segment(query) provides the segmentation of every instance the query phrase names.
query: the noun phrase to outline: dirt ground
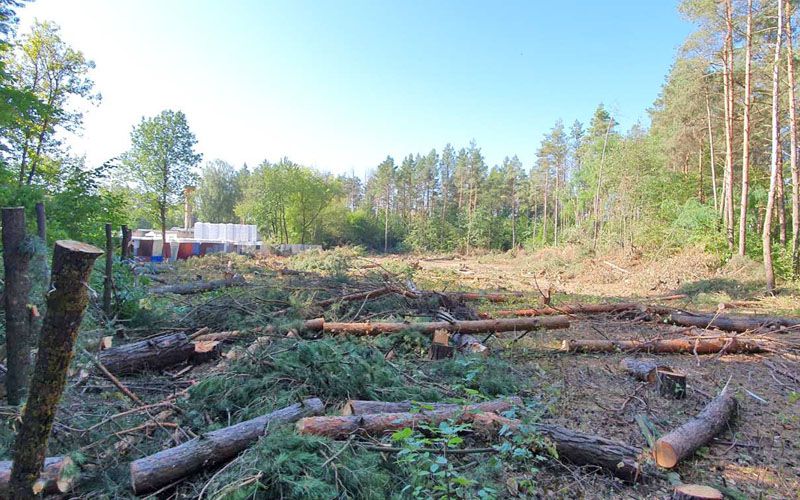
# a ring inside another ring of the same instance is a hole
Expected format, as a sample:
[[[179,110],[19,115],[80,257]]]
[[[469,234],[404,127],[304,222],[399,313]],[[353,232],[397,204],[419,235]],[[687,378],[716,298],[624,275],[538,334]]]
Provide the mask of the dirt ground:
[[[513,336],[501,336],[491,347],[515,360],[515,377],[533,377],[538,397],[546,406],[546,419],[570,428],[587,431],[643,448],[648,445],[635,420],[637,415],[646,415],[661,433],[670,431],[695,414],[729,381],[740,405],[735,423],[706,448],[677,467],[669,480],[718,486],[731,498],[800,498],[800,332],[785,332],[771,336],[788,347],[765,355],[658,355],[658,361],[688,375],[688,397],[678,401],[662,398],[652,388],[620,372],[619,361],[629,354],[567,354],[557,352],[562,339],[651,339],[700,334],[699,330],[626,320],[610,315],[572,318],[570,329],[543,331],[514,342]],[[797,290],[786,286],[777,297],[764,297],[760,290],[759,265],[738,259],[723,266],[701,251],[690,251],[655,262],[629,257],[586,259],[567,251],[525,255],[443,256],[405,259],[417,267],[416,280],[433,289],[491,289],[554,293],[553,303],[590,302],[633,299],[687,309],[713,311],[720,308],[726,313],[797,314],[800,306]],[[667,498],[671,489],[668,483],[631,487],[600,473],[566,465],[548,466],[538,481],[542,497],[629,498]],[[484,311],[514,306],[483,304]],[[667,301],[661,298],[678,294],[682,297]]]

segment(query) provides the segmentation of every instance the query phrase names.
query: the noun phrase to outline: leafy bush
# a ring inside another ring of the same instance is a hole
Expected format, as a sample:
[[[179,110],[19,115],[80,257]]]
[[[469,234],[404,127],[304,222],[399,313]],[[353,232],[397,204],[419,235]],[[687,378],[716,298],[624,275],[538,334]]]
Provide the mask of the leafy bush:
[[[304,252],[291,257],[290,261],[292,267],[299,270],[315,272],[325,275],[337,278],[345,278],[349,270],[353,268],[355,263],[356,259],[364,255],[363,249],[359,247],[338,247],[328,250],[321,250]]]

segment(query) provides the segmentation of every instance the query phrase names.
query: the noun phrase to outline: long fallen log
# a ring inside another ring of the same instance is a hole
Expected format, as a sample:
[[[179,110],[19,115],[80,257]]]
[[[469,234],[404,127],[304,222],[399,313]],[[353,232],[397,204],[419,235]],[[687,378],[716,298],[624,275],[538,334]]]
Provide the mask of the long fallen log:
[[[645,308],[641,304],[635,303],[613,303],[611,304],[569,304],[531,309],[502,310],[491,313],[479,313],[480,318],[505,317],[530,317],[560,315],[595,314],[622,312]]]
[[[397,402],[391,402],[360,400],[348,400],[344,405],[340,414],[344,416],[377,414],[380,413],[402,413],[417,409],[423,412],[427,411],[452,410],[457,411],[464,408],[465,405],[454,403],[436,403],[407,401]],[[489,412],[500,412],[508,410],[515,406],[520,406],[522,403],[521,399],[517,397],[498,399],[482,403],[480,403],[480,411]]]
[[[725,428],[737,409],[737,402],[733,395],[728,391],[727,387],[715,398],[696,416],[679,427],[658,439],[655,444],[654,455],[657,465],[667,468],[673,468],[683,459],[691,455],[698,449],[707,443]]]
[[[499,303],[511,301],[518,298],[524,297],[524,294],[520,292],[506,292],[500,293],[478,292],[449,292],[445,294],[454,300],[467,301],[479,301],[483,300],[495,303]]]
[[[69,457],[49,457],[45,459],[43,468],[38,478],[34,484],[33,489],[35,495],[43,494],[47,495],[62,494],[68,492],[78,478],[77,471]],[[12,498],[10,492],[10,480],[13,461],[0,461],[0,499]]]
[[[184,295],[200,293],[228,287],[247,285],[246,279],[239,275],[234,275],[232,278],[219,280],[206,281],[202,281],[164,286],[150,289],[150,293],[158,295],[165,294],[179,294]]]
[[[121,375],[139,372],[147,369],[156,370],[187,361],[202,362],[219,356],[220,352],[219,342],[211,341],[203,341],[191,342],[184,333],[174,333],[160,336],[115,347],[101,351],[98,356],[101,363],[114,374]]]
[[[676,325],[690,327],[692,326],[705,329],[712,328],[733,332],[760,331],[769,331],[800,326],[800,318],[774,317],[756,317],[721,315],[701,314],[678,312],[673,312],[664,318],[665,322]]]
[[[543,318],[519,318],[449,322],[445,321],[414,323],[350,323],[328,322],[320,318],[305,322],[305,330],[320,331],[331,334],[374,335],[396,333],[412,329],[431,335],[437,330],[444,330],[463,334],[478,333],[521,331],[543,329],[569,328],[569,319],[563,315]]]
[[[481,403],[451,407],[442,407],[431,411],[383,413],[365,413],[353,415],[312,417],[307,417],[299,420],[296,425],[297,433],[302,434],[317,435],[341,439],[355,433],[376,436],[425,423],[435,424],[453,418],[461,418],[465,415],[487,411],[499,412],[509,410],[521,403],[520,398],[508,398]]]
[[[378,436],[404,428],[424,423],[432,424],[452,418],[471,423],[478,432],[494,435],[504,425],[513,430],[519,429],[521,421],[505,418],[496,413],[507,408],[494,402],[484,408],[496,408],[492,411],[469,409],[457,405],[453,408],[439,403],[415,403],[418,407],[431,407],[435,410],[412,413],[368,413],[389,409],[413,408],[415,404],[410,402],[392,403],[372,401],[349,401],[342,412],[358,412],[344,417],[314,417],[302,419],[296,424],[299,433],[319,435],[342,439],[358,432],[374,436]],[[533,428],[553,441],[560,456],[580,465],[595,465],[606,469],[622,479],[632,482],[643,480],[648,474],[640,467],[638,458],[642,450],[618,442],[552,425],[536,424]]]
[[[560,350],[564,352],[589,353],[636,352],[661,353],[731,354],[738,353],[744,353],[748,354],[765,352],[769,350],[764,343],[754,340],[741,339],[734,337],[720,337],[718,338],[696,338],[664,339],[648,341],[628,340],[563,340]]]
[[[324,403],[319,398],[311,398],[290,406],[250,420],[208,433],[180,445],[134,461],[130,466],[130,474],[134,493],[138,495],[156,490],[175,481],[204,469],[208,469],[228,461],[250,446],[276,426],[293,422],[304,416],[321,414],[324,409]]]

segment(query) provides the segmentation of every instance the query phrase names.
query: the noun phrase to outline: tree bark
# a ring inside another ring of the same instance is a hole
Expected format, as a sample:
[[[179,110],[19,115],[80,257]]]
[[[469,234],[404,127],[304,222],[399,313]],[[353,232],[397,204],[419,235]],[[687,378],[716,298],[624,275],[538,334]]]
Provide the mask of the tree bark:
[[[732,250],[734,246],[734,228],[733,179],[734,175],[733,146],[734,104],[734,79],[733,16],[732,0],[725,0],[726,33],[725,46],[725,69],[724,73],[725,81],[724,89],[725,93],[726,107],[726,164],[724,184],[724,218],[728,247]]]
[[[4,295],[5,303],[6,340],[7,352],[7,369],[6,386],[8,403],[15,406],[20,404],[26,395],[29,381],[32,344],[33,340],[28,321],[28,303],[31,286],[28,271],[31,253],[27,245],[24,207],[2,208],[3,233],[2,231],[5,287]]]
[[[44,203],[38,202],[35,207],[36,214],[37,230],[38,237],[41,241],[42,248],[47,248],[46,219],[46,215]],[[47,254],[45,250],[40,256],[37,256],[41,273],[42,288],[46,290],[49,284],[50,276],[47,259]]]
[[[786,0],[785,6],[787,49],[787,71],[789,99],[790,164],[792,183],[792,267],[794,276],[797,277],[800,273],[800,165],[798,165],[798,139],[796,109],[796,97],[793,52],[792,13],[792,5],[790,1]]]
[[[52,286],[47,296],[47,311],[44,319],[34,373],[31,382],[29,396],[22,414],[21,424],[15,441],[14,452],[14,462],[11,478],[11,496],[19,499],[34,498],[32,488],[44,464],[47,443],[60,399],[66,382],[67,371],[73,356],[73,348],[84,313],[89,301],[87,285],[94,261],[103,253],[99,248],[80,242],[62,240],[55,243],[52,270]]]
[[[714,140],[713,133],[711,109],[708,95],[707,92],[705,97],[706,101],[707,123],[709,142],[710,165],[711,171],[712,192],[715,212],[717,212],[719,203],[718,204],[717,181],[715,159]]]
[[[503,400],[499,400],[467,405],[456,405],[452,407],[444,407],[430,411],[387,413],[372,413],[338,416],[307,417],[299,420],[296,425],[296,429],[299,434],[324,436],[336,439],[343,439],[355,433],[371,436],[378,436],[400,430],[406,427],[414,427],[423,423],[434,424],[454,418],[459,419],[466,415],[488,411],[495,412],[506,411],[521,403],[518,397]]]
[[[699,448],[705,445],[716,435],[726,428],[729,421],[736,411],[737,401],[726,388],[714,399],[695,417],[656,441],[654,454],[657,465],[667,468],[673,468],[683,459],[691,455]]]
[[[625,312],[638,309],[645,310],[645,306],[637,303],[629,303],[597,304],[568,304],[534,309],[502,310],[491,313],[479,313],[480,318],[490,318],[494,316],[505,317],[529,317],[559,315],[590,314],[597,314]]]
[[[626,352],[671,353],[722,354],[730,354],[737,353],[750,354],[766,352],[767,348],[761,342],[749,340],[743,340],[732,337],[727,338],[701,339],[682,338],[678,339],[645,341],[631,340],[564,340],[561,347],[561,351],[579,353],[611,353],[619,351]]]
[[[200,363],[210,358],[218,357],[220,348],[218,341],[210,340],[199,340],[192,343],[184,333],[174,333],[160,336],[107,349],[100,352],[98,356],[99,361],[111,372],[117,375],[122,375],[140,372],[146,370],[156,370],[188,361]],[[214,345],[209,345],[210,341]]]
[[[452,403],[415,402],[413,401],[391,402],[359,400],[348,400],[344,405],[341,411],[341,416],[349,416],[368,415],[384,413],[403,413],[410,412],[413,408],[422,412],[441,411],[457,411],[463,409],[464,405]],[[509,410],[513,407],[522,405],[522,400],[517,397],[510,397],[485,402],[480,404],[480,411],[498,413]]]
[[[49,457],[45,459],[43,468],[36,482],[33,487],[35,494],[53,495],[62,494],[68,492],[77,479],[77,472],[70,457]],[[0,461],[0,498],[11,498],[10,491],[11,469],[12,471],[13,461]]]
[[[139,495],[152,491],[204,469],[209,469],[230,460],[256,442],[276,426],[293,422],[304,416],[321,414],[324,409],[324,403],[319,398],[311,398],[265,415],[208,433],[180,445],[137,460],[131,463],[130,472],[133,490],[135,494]]]
[[[783,2],[778,1],[778,17],[772,77],[772,131],[770,184],[762,234],[763,257],[765,272],[766,292],[772,294],[775,287],[775,279],[772,258],[772,243],[771,239],[772,227],[772,222],[778,178],[779,163],[778,156],[780,152],[779,137],[780,128],[779,117],[779,65],[782,36],[783,12]]]
[[[178,284],[152,288],[149,292],[157,295],[164,294],[175,294],[184,295],[200,293],[228,287],[246,285],[247,283],[241,275],[234,275],[232,279],[227,279],[207,281],[202,281],[191,283]]]
[[[747,5],[746,35],[745,42],[746,47],[745,58],[744,108],[743,109],[743,144],[742,167],[742,184],[740,204],[739,237],[738,252],[740,256],[744,256],[746,252],[747,218],[749,189],[750,136],[751,82],[751,57],[752,35],[752,0],[748,0]]]
[[[620,367],[626,372],[638,380],[650,383],[656,382],[657,378],[657,374],[656,373],[658,369],[665,369],[670,370],[670,368],[664,365],[660,365],[654,360],[629,358],[625,358],[620,361]]]
[[[557,329],[569,327],[569,321],[564,315],[544,318],[521,318],[486,320],[446,322],[448,321],[420,323],[341,323],[327,322],[320,319],[306,321],[305,328],[331,334],[374,335],[397,333],[408,330],[416,330],[431,335],[437,330],[445,330],[449,332],[472,333],[505,332],[543,329]]]
[[[113,277],[113,250],[114,244],[112,236],[112,225],[106,222],[105,227],[106,246],[105,261],[105,274],[103,296],[103,310],[107,319],[111,319],[112,315],[112,299]]]
[[[664,318],[664,322],[680,326],[692,326],[705,329],[714,328],[721,330],[735,332],[743,332],[761,330],[777,330],[781,328],[787,328],[800,325],[800,318],[764,317],[752,317],[686,313],[674,312]]]
[[[121,251],[122,259],[125,260],[131,258],[131,244],[132,234],[130,230],[127,225],[122,225],[122,232]]]

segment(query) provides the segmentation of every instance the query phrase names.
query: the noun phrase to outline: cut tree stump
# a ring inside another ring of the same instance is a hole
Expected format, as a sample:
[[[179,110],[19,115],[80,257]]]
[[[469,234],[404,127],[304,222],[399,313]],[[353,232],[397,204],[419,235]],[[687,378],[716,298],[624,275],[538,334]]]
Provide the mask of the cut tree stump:
[[[541,318],[520,318],[449,322],[445,321],[416,323],[344,323],[328,322],[321,318],[310,320],[305,323],[305,330],[320,331],[331,334],[374,335],[397,333],[408,330],[415,330],[431,335],[437,330],[445,330],[449,332],[466,334],[473,333],[506,332],[545,329],[569,328],[569,320],[565,315]]]
[[[35,498],[33,487],[44,465],[48,441],[66,382],[68,368],[74,354],[73,350],[84,312],[89,303],[88,282],[94,262],[103,252],[98,248],[81,242],[61,240],[56,242],[53,257],[51,288],[47,294],[47,306],[40,337],[35,369],[32,376],[28,398],[24,407],[14,446],[10,490],[10,497],[17,499]]]
[[[656,386],[660,395],[664,397],[675,399],[684,399],[686,395],[686,374],[676,372],[668,368],[667,369],[659,368],[656,372]]]
[[[22,206],[2,209],[2,230],[4,277],[5,337],[8,373],[6,379],[7,399],[9,405],[15,406],[21,403],[27,392],[31,367],[31,352],[34,344],[33,333],[30,327],[28,306],[31,283],[28,272],[31,256],[26,233],[25,210]]]
[[[342,408],[341,415],[345,416],[377,414],[382,413],[403,413],[411,411],[413,409],[423,411],[453,410],[457,411],[464,408],[464,405],[455,403],[439,403],[406,401],[398,402],[369,401],[365,400],[348,400]],[[511,397],[482,403],[481,411],[502,412],[522,404],[522,400],[517,397]]]
[[[703,446],[724,429],[736,411],[737,401],[725,387],[717,397],[712,400],[698,415],[656,441],[654,453],[657,465],[667,468],[673,468],[683,459],[691,455],[699,448]]]
[[[761,341],[743,339],[732,337],[722,337],[718,338],[704,339],[684,338],[647,341],[629,340],[563,340],[560,351],[567,352],[597,353],[630,352],[667,353],[725,354],[741,353],[748,354],[767,352],[768,348]]]
[[[44,465],[37,481],[34,483],[33,490],[35,494],[53,495],[65,493],[69,491],[77,479],[77,469],[69,457],[49,457],[44,460]],[[12,498],[10,495],[10,481],[12,466],[12,461],[0,461],[0,499]]]
[[[657,364],[655,360],[647,359],[623,358],[620,362],[620,367],[629,374],[638,380],[650,383],[655,383],[657,379],[657,369],[672,371],[668,366]]]
[[[438,360],[452,358],[455,352],[455,347],[450,345],[450,334],[445,330],[438,330],[434,332],[432,342],[429,351],[429,359],[434,360]]]
[[[130,474],[134,493],[138,495],[153,491],[201,470],[207,470],[230,460],[250,446],[276,426],[293,422],[304,416],[321,414],[325,406],[319,398],[311,398],[260,417],[204,434],[199,437],[180,445],[134,461],[130,466]]]
[[[246,280],[240,275],[235,275],[230,279],[208,281],[200,281],[192,283],[177,284],[154,288],[150,289],[150,293],[158,295],[165,294],[179,294],[184,295],[193,294],[216,290],[222,288],[237,286],[242,286],[247,284]]]
[[[694,484],[683,484],[675,487],[672,496],[672,500],[723,500],[724,496],[720,491],[715,488],[707,486]]]
[[[519,398],[510,398],[468,405],[460,405],[453,408],[447,407],[430,411],[389,413],[376,413],[342,416],[307,417],[297,422],[296,429],[299,434],[324,436],[336,439],[343,439],[354,433],[359,433],[372,436],[379,436],[408,427],[414,427],[422,423],[436,424],[452,418],[462,418],[466,415],[477,412],[490,411],[496,412],[509,410],[520,403]]]
[[[191,342],[184,333],[175,333],[160,336],[115,347],[101,351],[98,357],[100,362],[111,372],[117,375],[122,375],[140,372],[146,370],[156,370],[171,366],[188,361],[200,363],[219,357],[221,353],[221,344],[217,341],[199,341]]]

